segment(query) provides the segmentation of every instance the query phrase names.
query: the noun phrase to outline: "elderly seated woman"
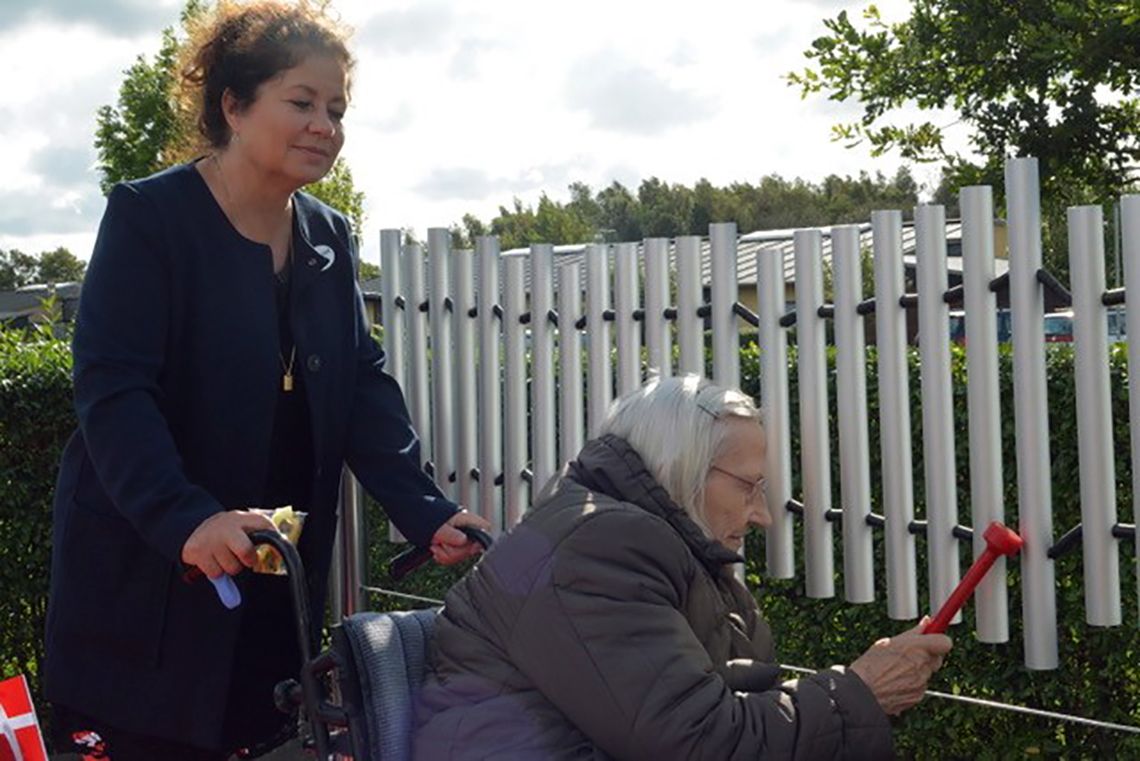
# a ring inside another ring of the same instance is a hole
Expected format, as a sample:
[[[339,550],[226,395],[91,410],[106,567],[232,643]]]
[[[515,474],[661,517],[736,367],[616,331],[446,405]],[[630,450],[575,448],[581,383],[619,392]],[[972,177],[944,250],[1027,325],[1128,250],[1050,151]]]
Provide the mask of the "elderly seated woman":
[[[598,434],[539,495],[533,508],[446,597],[431,655],[431,668],[417,707],[415,759],[627,759],[890,758],[893,752],[888,717],[915,705],[952,644],[944,635],[922,635],[917,628],[876,643],[848,667],[836,666],[805,678],[783,682],[773,660],[773,637],[752,596],[733,574],[747,530],[771,522],[764,496],[765,437],[757,408],[746,394],[691,377],[656,380],[616,402]]]

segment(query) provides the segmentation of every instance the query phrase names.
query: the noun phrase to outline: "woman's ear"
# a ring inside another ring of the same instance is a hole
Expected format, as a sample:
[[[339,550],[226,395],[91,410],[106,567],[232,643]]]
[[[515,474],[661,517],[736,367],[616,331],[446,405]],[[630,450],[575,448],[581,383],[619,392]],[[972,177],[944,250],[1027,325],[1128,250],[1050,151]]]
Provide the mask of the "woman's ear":
[[[231,135],[237,136],[240,132],[240,125],[243,109],[242,105],[237,97],[230,88],[226,88],[223,93],[221,99],[221,109],[229,127]]]

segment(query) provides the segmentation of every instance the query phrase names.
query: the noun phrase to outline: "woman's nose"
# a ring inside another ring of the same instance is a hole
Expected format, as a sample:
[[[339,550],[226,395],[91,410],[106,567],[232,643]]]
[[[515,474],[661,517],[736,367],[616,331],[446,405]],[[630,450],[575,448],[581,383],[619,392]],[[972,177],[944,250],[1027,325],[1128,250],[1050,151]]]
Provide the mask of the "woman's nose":
[[[329,115],[315,115],[310,123],[310,129],[320,135],[330,137],[336,133],[336,126],[333,120]]]
[[[749,516],[749,524],[763,528],[767,528],[772,522],[772,516],[766,504],[762,504],[753,509]]]

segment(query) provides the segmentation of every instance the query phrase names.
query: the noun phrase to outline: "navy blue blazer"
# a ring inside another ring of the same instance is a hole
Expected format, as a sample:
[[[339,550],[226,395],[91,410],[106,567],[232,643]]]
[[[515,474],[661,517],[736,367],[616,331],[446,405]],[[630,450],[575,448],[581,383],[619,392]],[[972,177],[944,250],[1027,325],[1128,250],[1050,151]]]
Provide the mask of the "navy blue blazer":
[[[226,611],[209,583],[188,584],[181,579],[180,551],[194,528],[217,511],[257,506],[266,483],[271,432],[281,376],[274,281],[268,247],[246,239],[233,228],[192,164],[113,188],[83,285],[73,347],[75,402],[80,426],[65,448],[55,496],[51,593],[47,622],[46,697],[123,729],[209,747],[218,745],[242,608]],[[459,508],[443,497],[420,467],[419,446],[397,383],[383,371],[385,354],[371,338],[354,272],[355,251],[346,218],[306,194],[294,195],[293,333],[310,413],[314,456],[309,514],[300,543],[316,616],[323,607],[335,527],[339,479],[345,462],[409,541],[425,547],[436,529]]]

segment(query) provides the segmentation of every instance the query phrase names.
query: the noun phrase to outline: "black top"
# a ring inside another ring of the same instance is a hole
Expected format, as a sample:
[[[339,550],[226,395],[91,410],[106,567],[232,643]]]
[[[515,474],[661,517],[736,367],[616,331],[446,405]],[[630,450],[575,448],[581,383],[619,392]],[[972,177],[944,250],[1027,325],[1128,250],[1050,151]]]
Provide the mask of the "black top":
[[[269,460],[264,498],[261,506],[270,509],[289,504],[297,510],[307,510],[312,483],[309,476],[313,460],[312,434],[303,373],[297,359],[292,327],[292,253],[286,260],[284,267],[274,278],[275,283],[280,362],[283,378],[287,369],[291,371],[293,387],[290,391],[284,391],[284,384],[279,384],[272,433],[269,446]]]

